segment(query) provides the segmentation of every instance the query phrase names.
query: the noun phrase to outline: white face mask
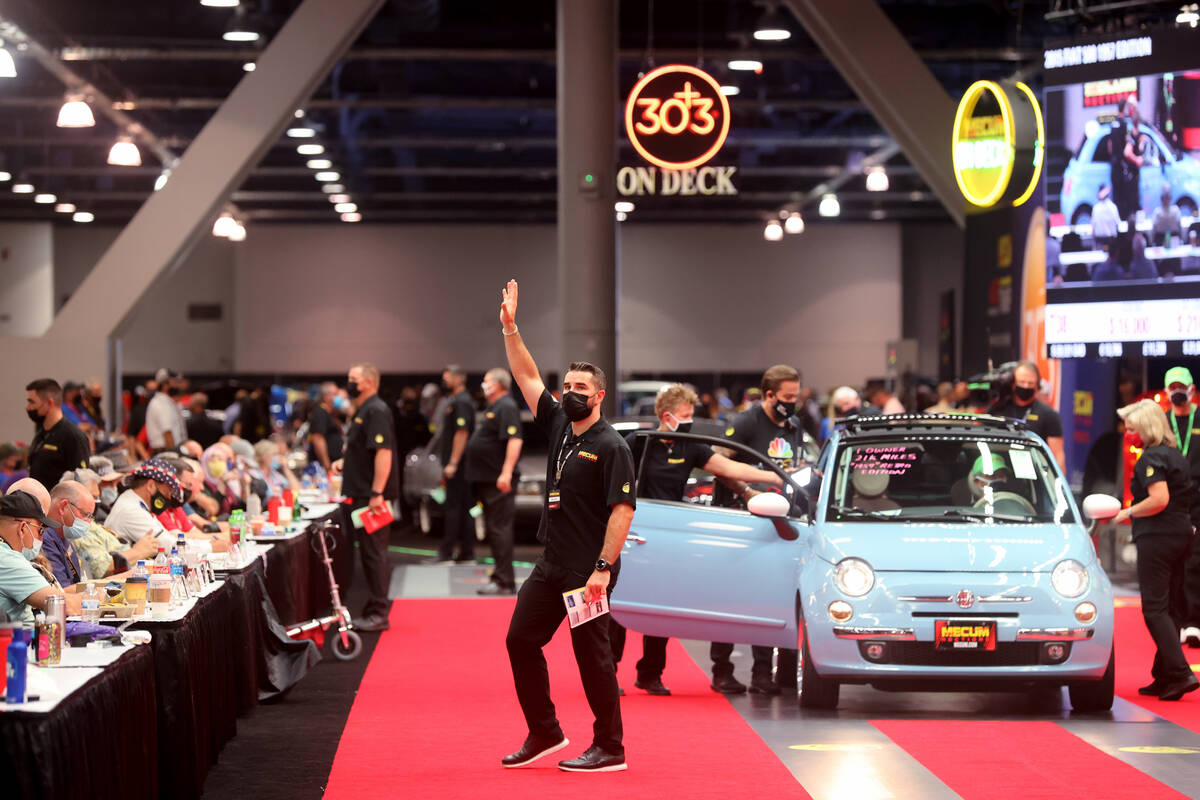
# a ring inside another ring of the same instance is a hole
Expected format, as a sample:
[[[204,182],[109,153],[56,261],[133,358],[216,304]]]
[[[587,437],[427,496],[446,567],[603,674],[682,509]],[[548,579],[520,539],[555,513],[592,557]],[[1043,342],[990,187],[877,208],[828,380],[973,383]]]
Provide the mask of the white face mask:
[[[35,536],[34,536],[31,548],[22,546],[22,553],[27,560],[32,561],[36,559],[40,552],[42,547],[42,541]],[[24,529],[27,526],[22,526],[22,537]],[[22,544],[23,546],[23,537],[22,539]]]
[[[110,505],[116,501],[118,493],[115,487],[105,487],[101,489],[100,502],[104,505]]]

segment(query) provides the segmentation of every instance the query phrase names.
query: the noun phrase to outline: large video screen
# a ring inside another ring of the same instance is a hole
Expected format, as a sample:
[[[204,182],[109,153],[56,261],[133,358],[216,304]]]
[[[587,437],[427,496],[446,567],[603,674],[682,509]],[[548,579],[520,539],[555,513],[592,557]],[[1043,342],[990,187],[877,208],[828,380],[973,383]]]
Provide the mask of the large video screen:
[[[1180,29],[1145,35],[1050,46],[1045,52],[1045,194],[1050,223],[1046,254],[1047,300],[1045,320],[1048,355],[1053,358],[1117,357],[1135,352],[1154,357],[1200,355],[1200,30]]]

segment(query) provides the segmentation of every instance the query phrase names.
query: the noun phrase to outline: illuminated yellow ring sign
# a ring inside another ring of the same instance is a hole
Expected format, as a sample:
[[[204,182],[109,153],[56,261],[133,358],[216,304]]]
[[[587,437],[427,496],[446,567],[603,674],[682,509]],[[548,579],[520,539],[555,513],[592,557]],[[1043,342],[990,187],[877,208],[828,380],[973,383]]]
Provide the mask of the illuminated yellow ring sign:
[[[977,207],[988,208],[1002,204],[1021,205],[1033,194],[1039,182],[1043,158],[1044,126],[1037,99],[1025,83],[1010,81],[978,81],[968,88],[957,108],[952,137],[953,170],[959,189],[968,202]]]
[[[720,84],[703,70],[686,65],[672,64],[655,69],[639,80],[628,96],[625,109],[625,128],[632,146],[646,161],[668,170],[684,170],[699,167],[714,157],[724,144],[730,128],[730,112],[728,100],[720,90]]]

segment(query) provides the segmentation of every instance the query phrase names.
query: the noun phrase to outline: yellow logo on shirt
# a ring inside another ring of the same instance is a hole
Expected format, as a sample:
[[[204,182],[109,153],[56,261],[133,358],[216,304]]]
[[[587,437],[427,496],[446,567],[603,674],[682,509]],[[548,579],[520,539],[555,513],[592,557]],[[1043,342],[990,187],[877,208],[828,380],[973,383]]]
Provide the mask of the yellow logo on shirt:
[[[676,465],[685,463],[686,459],[684,458],[668,458],[668,464]]]
[[[377,434],[375,437],[375,442],[381,444],[384,442],[384,438],[381,434]]]
[[[495,416],[494,412],[485,412],[485,418],[489,419],[493,419]]]
[[[43,444],[43,449],[53,451],[57,451],[58,447],[55,445],[46,443],[48,444]]]
[[[730,426],[725,431],[725,436],[728,437],[732,436],[734,432],[734,427]]]
[[[597,454],[592,453],[585,451],[580,451],[577,455],[581,458],[594,462],[598,461],[598,457]]]
[[[358,417],[355,417],[353,421],[357,424],[362,424],[362,419]]]
[[[458,418],[457,419],[457,425],[461,427],[466,425],[466,422],[464,418],[460,417]]]
[[[1026,420],[1035,421],[1039,418],[1037,414],[1032,413],[1028,413],[1026,416]]]
[[[1145,476],[1148,478],[1154,475],[1154,468],[1151,466],[1147,466],[1145,473]]]
[[[622,487],[622,492],[628,494],[630,491],[630,484],[629,482],[625,482]]]
[[[515,425],[511,425],[506,428],[508,435],[515,435],[517,432],[517,428]]]

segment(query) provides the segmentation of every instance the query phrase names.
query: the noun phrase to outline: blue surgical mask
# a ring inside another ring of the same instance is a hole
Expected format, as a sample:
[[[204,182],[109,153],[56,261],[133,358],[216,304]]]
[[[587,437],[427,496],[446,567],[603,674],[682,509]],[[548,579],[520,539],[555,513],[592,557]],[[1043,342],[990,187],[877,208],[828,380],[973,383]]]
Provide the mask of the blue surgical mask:
[[[349,401],[345,398],[339,395],[333,399],[333,406],[335,410],[344,411],[349,407]]]
[[[71,526],[64,526],[63,532],[67,539],[73,541],[77,540],[85,536],[89,529],[89,523],[81,517],[77,517]]]
[[[112,487],[105,487],[101,489],[100,498],[101,505],[110,506],[116,501],[118,494],[116,489]]]
[[[39,555],[43,542],[35,537],[33,543],[33,547],[22,547],[22,554],[27,560],[32,561]]]

